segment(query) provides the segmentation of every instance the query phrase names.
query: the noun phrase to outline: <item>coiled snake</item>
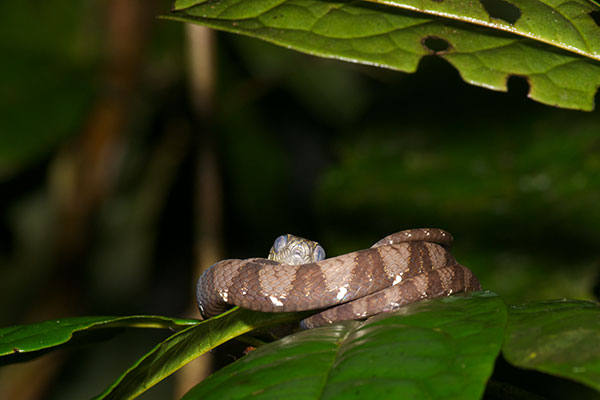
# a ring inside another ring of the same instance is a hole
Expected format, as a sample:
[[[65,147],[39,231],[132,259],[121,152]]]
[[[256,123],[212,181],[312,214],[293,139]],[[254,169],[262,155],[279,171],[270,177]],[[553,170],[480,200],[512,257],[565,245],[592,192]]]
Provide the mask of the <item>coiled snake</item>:
[[[458,292],[480,290],[480,283],[469,269],[457,263],[450,250],[453,240],[448,232],[438,229],[412,229],[395,233],[385,237],[369,248],[326,259],[324,250],[318,243],[290,235],[284,235],[277,238],[270,252],[269,258],[229,259],[215,263],[202,274],[197,283],[197,302],[202,317],[206,318],[219,314],[234,305],[253,310],[267,312],[282,312],[312,310],[324,310],[303,320],[301,324],[304,328],[311,328],[336,321],[363,318],[380,313],[394,310],[404,305],[427,298],[443,297]]]

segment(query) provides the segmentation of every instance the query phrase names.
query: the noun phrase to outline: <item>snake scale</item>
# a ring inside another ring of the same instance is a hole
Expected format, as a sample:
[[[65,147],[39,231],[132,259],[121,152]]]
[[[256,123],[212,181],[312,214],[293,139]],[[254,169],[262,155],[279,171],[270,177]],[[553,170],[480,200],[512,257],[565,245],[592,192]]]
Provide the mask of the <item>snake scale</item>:
[[[300,322],[302,327],[308,329],[336,321],[363,318],[380,313],[394,310],[404,305],[424,299],[447,296],[459,292],[479,290],[481,285],[471,271],[457,262],[450,252],[453,239],[449,233],[440,229],[411,229],[392,234],[382,239],[369,248],[326,259],[324,251],[317,243],[300,238],[302,251],[296,250],[296,260],[291,256],[283,257],[286,263],[276,261],[278,250],[289,250],[289,238],[297,238],[290,235],[279,237],[271,250],[270,259],[259,258],[222,260],[214,264],[203,273],[197,282],[197,302],[202,317],[206,318],[219,314],[234,305],[253,310],[267,312],[285,312],[311,310],[322,310]],[[295,265],[303,258],[298,258],[301,252],[312,252],[311,262]]]

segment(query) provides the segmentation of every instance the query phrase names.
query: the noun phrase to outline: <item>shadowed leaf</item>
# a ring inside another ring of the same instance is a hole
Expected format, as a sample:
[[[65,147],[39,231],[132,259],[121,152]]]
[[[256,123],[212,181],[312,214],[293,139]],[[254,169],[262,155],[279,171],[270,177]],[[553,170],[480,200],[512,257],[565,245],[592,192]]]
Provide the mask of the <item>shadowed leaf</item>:
[[[510,308],[509,320],[503,354],[509,362],[518,367],[532,369],[568,378],[587,385],[600,391],[600,304],[586,301],[568,300],[556,300],[539,302]]]

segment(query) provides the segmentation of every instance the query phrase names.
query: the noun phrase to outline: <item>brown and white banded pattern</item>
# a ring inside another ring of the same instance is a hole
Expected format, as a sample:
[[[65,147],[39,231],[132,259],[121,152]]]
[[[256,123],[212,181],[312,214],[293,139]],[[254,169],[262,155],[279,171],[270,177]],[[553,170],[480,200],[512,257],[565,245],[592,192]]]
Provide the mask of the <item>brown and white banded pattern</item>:
[[[266,312],[280,312],[325,309],[301,322],[303,327],[311,328],[336,321],[363,318],[383,312],[391,311],[405,305],[422,299],[448,296],[457,292],[479,290],[481,285],[470,270],[458,263],[451,254],[452,237],[449,233],[439,229],[414,229],[399,232],[385,237],[370,248],[353,252],[316,262],[299,265],[290,265],[263,258],[223,260],[213,265],[202,274],[197,285],[197,301],[202,317],[207,318],[219,314],[234,305],[249,309]]]

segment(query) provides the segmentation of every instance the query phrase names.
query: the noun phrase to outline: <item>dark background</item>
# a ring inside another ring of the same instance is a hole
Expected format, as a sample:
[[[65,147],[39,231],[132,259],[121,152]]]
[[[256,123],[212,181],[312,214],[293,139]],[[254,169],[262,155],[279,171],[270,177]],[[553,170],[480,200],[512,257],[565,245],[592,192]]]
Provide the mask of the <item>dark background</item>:
[[[440,227],[455,235],[455,257],[478,275],[484,288],[497,292],[510,304],[549,298],[597,299],[599,294],[600,176],[600,109],[590,113],[552,108],[527,100],[527,82],[511,78],[508,93],[498,93],[465,84],[455,69],[439,58],[425,57],[415,75],[314,58],[252,39],[228,34],[201,33],[214,38],[215,51],[202,58],[205,67],[214,66],[215,76],[204,89],[207,104],[195,102],[189,62],[192,53],[183,24],[155,18],[170,9],[169,1],[116,0],[108,1],[31,0],[0,3],[0,208],[0,321],[2,326],[66,316],[148,314],[199,317],[193,310],[194,283],[201,269],[218,259],[266,256],[274,238],[283,233],[292,233],[320,241],[330,256],[367,247],[389,233],[412,227]],[[167,333],[134,331],[90,349],[69,350],[28,372],[26,366],[0,368],[0,387],[17,387],[21,398],[85,398],[98,393]],[[174,384],[170,379],[141,398],[167,398]]]

